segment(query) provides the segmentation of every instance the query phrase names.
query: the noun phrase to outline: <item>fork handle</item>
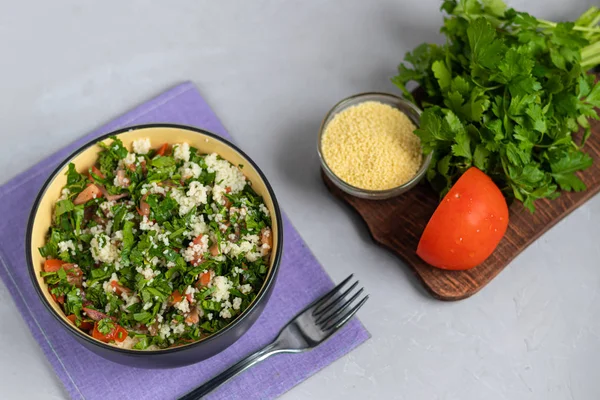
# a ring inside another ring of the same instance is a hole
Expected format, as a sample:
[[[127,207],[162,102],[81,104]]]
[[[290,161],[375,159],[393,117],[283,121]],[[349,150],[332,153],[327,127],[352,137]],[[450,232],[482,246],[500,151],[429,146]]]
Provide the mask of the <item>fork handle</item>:
[[[181,400],[194,400],[201,399],[208,394],[223,384],[244,371],[273,355],[282,351],[279,347],[277,341],[275,341],[254,353],[246,357],[227,369],[195,389],[178,399]]]

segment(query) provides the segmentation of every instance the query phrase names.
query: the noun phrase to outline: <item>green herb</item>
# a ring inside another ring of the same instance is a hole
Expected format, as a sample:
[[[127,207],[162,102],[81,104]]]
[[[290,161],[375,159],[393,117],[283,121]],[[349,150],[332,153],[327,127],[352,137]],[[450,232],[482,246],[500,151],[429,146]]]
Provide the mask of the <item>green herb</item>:
[[[139,340],[138,341],[133,347],[134,349],[143,350],[147,348],[150,344],[150,339],[145,335],[134,335],[134,338]]]
[[[87,288],[85,295],[87,300],[91,301],[95,308],[100,309],[105,309],[107,302],[106,296],[101,284],[97,284],[97,285]]]
[[[59,268],[57,272],[58,277],[62,280],[66,280],[67,278],[67,274],[64,268]]]
[[[203,300],[201,303],[202,308],[206,311],[220,311],[221,309],[221,303],[216,301],[207,300]]]
[[[123,239],[122,244],[121,259],[126,263],[129,258],[129,254],[130,256],[131,249],[134,244],[135,240],[133,232],[134,223],[130,221],[126,221],[123,226]]]
[[[66,295],[64,307],[67,314],[75,314],[79,320],[81,317],[82,303],[82,299],[79,293],[79,289],[72,288]]]
[[[146,201],[150,206],[152,214],[151,215],[158,223],[162,223],[168,220],[172,217],[174,210],[178,210],[179,206],[175,200],[169,196],[167,196],[161,201],[157,195],[151,195],[147,197]]]
[[[108,318],[105,318],[99,321],[98,322],[97,329],[101,334],[106,335],[113,331],[115,327],[115,325],[112,319]]]
[[[60,200],[56,203],[55,210],[55,218],[58,220],[59,217],[68,212],[74,210],[75,207],[72,201],[66,199],[64,200]]]
[[[393,81],[407,97],[413,98],[406,86],[408,82],[415,81],[422,87],[425,97],[420,129],[415,132],[420,138],[425,153],[434,153],[427,177],[433,187],[443,195],[467,168],[476,166],[490,176],[509,198],[513,196],[533,212],[535,199],[558,197],[557,189],[581,191],[587,188],[575,173],[591,166],[592,158],[581,150],[590,132],[589,118],[599,119],[594,107],[600,107],[600,87],[586,71],[600,63],[600,9],[592,7],[574,23],[555,23],[534,18],[529,14],[508,9],[501,0],[446,0],[441,7],[447,14],[441,31],[446,37],[445,45],[423,44],[407,55],[405,61],[413,65],[401,64]],[[572,136],[581,128],[585,133],[577,142]]]
[[[66,173],[67,179],[67,183],[65,187],[67,189],[72,193],[77,193],[84,189],[86,185],[86,178],[82,175],[77,172],[73,163],[69,163],[68,169]]]
[[[145,323],[149,321],[152,317],[152,315],[151,313],[147,311],[142,311],[144,312],[135,313],[133,316],[136,322],[137,321],[143,323]]]

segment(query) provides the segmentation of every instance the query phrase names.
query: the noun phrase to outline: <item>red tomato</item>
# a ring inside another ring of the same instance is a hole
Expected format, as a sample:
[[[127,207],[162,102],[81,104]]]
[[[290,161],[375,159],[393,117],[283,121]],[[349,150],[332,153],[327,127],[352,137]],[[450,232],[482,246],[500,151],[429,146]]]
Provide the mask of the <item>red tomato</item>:
[[[105,179],[105,176],[97,167],[93,166],[91,168],[91,172],[95,175],[102,179]],[[94,179],[91,173],[89,175],[90,180],[92,180],[93,182]]]
[[[208,286],[209,282],[210,284],[211,274],[209,270],[208,272],[202,273],[200,276],[200,284],[203,286]]]
[[[472,167],[463,174],[440,203],[428,223],[420,239],[417,250],[417,255],[430,265],[443,269],[456,270],[462,270],[471,268],[480,264],[490,256],[502,238],[507,228],[508,222],[508,209],[504,196],[490,178],[477,168]]]
[[[204,273],[201,273],[198,280],[195,285],[197,288],[204,287],[208,286],[208,285],[210,282],[211,277],[211,273],[212,272],[208,271]]]
[[[78,205],[83,204],[95,198],[99,198],[103,195],[101,189],[97,185],[93,184],[89,184],[84,190],[79,193],[73,201],[73,205]]]
[[[181,293],[177,290],[175,290],[171,295],[171,303],[173,304],[181,302],[183,299],[183,297]]]
[[[57,272],[65,262],[61,260],[57,259],[47,259],[44,264],[44,271],[47,272]]]
[[[114,281],[110,281],[110,285],[115,289],[115,293],[118,295],[122,295],[120,294],[125,293],[128,295],[132,294],[130,289],[119,284],[118,282]]]
[[[88,331],[94,327],[93,323],[89,321],[81,320],[79,325],[78,328],[82,329],[80,330]],[[77,318],[76,315],[72,314],[67,316],[67,320],[68,319],[77,327],[76,322]]]
[[[192,307],[185,319],[185,321],[188,325],[197,324],[199,321],[199,313],[197,307]]]
[[[168,148],[168,144],[166,143],[164,143],[157,151],[156,155],[163,156],[167,152]]]
[[[98,329],[98,322],[96,322],[93,329],[92,336],[97,339],[106,343],[107,343],[113,340],[117,342],[121,342],[125,340],[128,335],[128,333],[126,329],[117,324],[113,324],[115,325],[113,329],[105,335],[101,333]]]
[[[50,294],[54,301],[62,305],[64,302],[65,296],[63,295],[56,296],[55,294],[51,293]]]
[[[196,238],[195,237],[192,241],[194,245],[199,244],[203,243],[202,242],[202,239],[204,235],[202,234],[198,235]]]

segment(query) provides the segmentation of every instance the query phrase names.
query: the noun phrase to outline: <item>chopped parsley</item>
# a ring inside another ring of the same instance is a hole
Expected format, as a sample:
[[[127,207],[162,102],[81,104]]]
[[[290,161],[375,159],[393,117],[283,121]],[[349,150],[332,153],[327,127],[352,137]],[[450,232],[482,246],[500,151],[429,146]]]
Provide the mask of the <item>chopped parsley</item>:
[[[272,242],[271,217],[260,196],[256,194],[238,167],[214,154],[203,154],[183,142],[160,154],[151,149],[144,154],[130,152],[117,137],[103,144],[96,166],[80,174],[72,163],[68,167],[67,184],[55,205],[54,220],[45,244],[39,251],[48,260],[42,274],[57,302],[78,327],[91,335],[93,326],[112,343],[139,350],[159,349],[199,340],[222,329],[246,309],[262,287],[268,271]]]

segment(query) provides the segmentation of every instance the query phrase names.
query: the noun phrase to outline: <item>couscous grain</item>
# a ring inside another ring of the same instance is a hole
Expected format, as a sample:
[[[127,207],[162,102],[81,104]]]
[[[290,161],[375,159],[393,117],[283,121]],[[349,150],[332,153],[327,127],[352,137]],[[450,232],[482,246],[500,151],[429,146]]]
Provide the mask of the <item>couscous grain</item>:
[[[373,101],[368,101],[340,111],[326,126],[322,139],[321,147],[324,160],[335,175],[352,186],[370,190],[386,190],[402,185],[415,176],[422,164],[422,150],[419,138],[413,133],[416,127],[404,113],[389,105]]]

